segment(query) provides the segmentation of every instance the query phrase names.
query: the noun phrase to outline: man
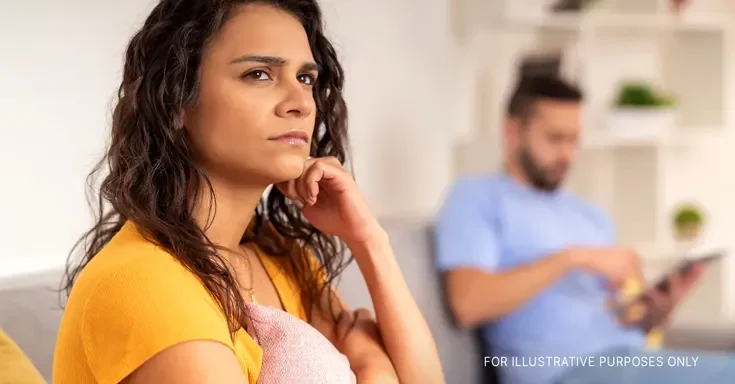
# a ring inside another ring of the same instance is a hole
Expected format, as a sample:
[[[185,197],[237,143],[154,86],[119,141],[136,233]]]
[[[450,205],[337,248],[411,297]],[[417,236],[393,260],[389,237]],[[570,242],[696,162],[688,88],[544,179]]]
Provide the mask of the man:
[[[577,153],[580,130],[581,92],[557,78],[537,77],[521,81],[511,98],[504,127],[506,143],[503,171],[496,175],[462,179],[453,187],[439,214],[437,225],[437,261],[439,270],[444,273],[450,307],[460,325],[469,328],[480,327],[484,341],[501,360],[496,360],[502,384],[569,382],[603,383],[691,382],[694,370],[684,371],[669,367],[664,357],[664,367],[633,367],[634,363],[606,363],[599,356],[654,356],[654,366],[666,355],[645,351],[646,330],[621,320],[610,307],[610,300],[622,283],[641,277],[641,263],[635,250],[617,246],[612,221],[598,208],[560,189]],[[684,275],[672,277],[669,293],[649,292],[649,310],[658,326],[662,324],[675,304],[702,272],[700,265]],[[713,357],[706,367],[717,374],[719,361],[733,363],[723,357]],[[555,360],[546,357],[593,357],[595,361]],[[596,365],[586,369],[573,365]]]

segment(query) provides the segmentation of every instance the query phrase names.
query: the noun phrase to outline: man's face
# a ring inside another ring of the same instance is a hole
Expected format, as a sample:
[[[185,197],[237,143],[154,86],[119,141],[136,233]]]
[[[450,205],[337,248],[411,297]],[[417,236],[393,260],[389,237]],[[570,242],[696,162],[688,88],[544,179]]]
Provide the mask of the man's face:
[[[581,109],[579,102],[570,102],[542,100],[536,103],[534,113],[526,124],[518,127],[518,133],[517,160],[530,183],[537,188],[547,191],[554,191],[562,184],[575,157],[578,147],[578,138],[580,133]]]

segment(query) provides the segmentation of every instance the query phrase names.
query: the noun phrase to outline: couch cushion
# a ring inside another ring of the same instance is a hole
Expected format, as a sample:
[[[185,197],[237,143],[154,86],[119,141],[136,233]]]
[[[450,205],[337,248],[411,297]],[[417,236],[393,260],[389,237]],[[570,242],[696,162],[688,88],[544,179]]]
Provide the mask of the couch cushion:
[[[22,278],[0,279],[0,326],[30,359],[38,370],[47,381],[51,381],[53,354],[62,312],[61,307],[63,295],[58,293],[61,276],[61,270],[44,273],[29,275]]]

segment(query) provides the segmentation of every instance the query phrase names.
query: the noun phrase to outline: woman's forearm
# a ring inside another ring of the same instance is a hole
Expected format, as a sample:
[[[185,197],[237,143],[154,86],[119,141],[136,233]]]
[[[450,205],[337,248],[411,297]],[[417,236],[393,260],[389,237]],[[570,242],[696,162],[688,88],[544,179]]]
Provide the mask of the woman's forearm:
[[[374,235],[367,240],[358,244],[348,244],[366,282],[372,301],[379,329],[388,354],[402,384],[416,383],[429,384],[445,382],[436,345],[430,330],[407,285],[393,253],[387,234],[381,229],[377,229]]]
[[[395,375],[390,374],[385,371],[377,370],[364,369],[355,373],[357,384],[399,384],[400,382]]]

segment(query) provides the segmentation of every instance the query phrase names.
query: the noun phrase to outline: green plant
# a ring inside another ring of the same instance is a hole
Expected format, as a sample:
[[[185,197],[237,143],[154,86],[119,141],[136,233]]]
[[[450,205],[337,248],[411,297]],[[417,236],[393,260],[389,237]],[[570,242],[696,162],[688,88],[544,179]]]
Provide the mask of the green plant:
[[[661,92],[657,90],[653,87],[643,82],[627,82],[622,84],[615,104],[619,107],[653,108],[666,107],[671,106],[676,102],[672,95]]]
[[[696,227],[702,225],[704,220],[703,213],[698,207],[692,204],[686,204],[681,206],[675,211],[674,218],[674,224],[676,228],[689,227]]]

